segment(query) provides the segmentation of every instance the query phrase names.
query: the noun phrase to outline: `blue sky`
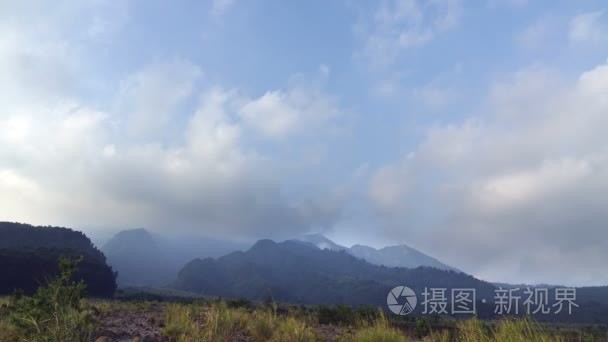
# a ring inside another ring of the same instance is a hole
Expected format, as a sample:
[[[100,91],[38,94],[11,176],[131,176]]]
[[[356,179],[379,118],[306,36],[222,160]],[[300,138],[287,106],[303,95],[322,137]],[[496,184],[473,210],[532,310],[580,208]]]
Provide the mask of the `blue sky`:
[[[602,208],[608,188],[608,146],[604,137],[608,122],[608,8],[605,1],[448,0],[322,1],[86,1],[40,1],[0,2],[0,132],[0,219],[75,227],[95,236],[106,236],[121,228],[144,227],[169,234],[198,234],[250,239],[269,237],[280,239],[318,231],[344,244],[362,243],[377,246],[405,243],[486,280],[606,285],[607,215]],[[565,266],[575,270],[563,275]]]

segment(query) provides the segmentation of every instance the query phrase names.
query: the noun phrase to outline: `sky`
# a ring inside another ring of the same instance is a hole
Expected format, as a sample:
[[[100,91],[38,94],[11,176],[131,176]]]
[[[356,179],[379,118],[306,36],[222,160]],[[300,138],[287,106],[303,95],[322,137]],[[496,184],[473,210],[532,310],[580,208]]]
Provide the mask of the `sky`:
[[[407,244],[482,279],[493,281],[587,285],[608,285],[608,91],[608,4],[604,1],[451,0],[169,1],[16,1],[0,0],[0,220],[72,227],[97,236],[127,228],[143,227],[166,234],[192,234],[244,239],[283,239],[317,231],[345,245],[359,243],[377,246]]]

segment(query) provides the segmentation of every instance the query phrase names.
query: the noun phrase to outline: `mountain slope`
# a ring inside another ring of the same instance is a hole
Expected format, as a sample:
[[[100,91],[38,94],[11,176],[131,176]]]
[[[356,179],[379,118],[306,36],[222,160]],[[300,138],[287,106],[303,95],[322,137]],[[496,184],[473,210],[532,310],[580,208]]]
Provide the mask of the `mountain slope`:
[[[110,264],[118,273],[117,281],[120,286],[162,286],[170,282],[173,276],[166,257],[151,234],[144,229],[125,230],[118,233],[104,245],[103,250],[107,257]]]
[[[102,248],[108,258],[108,262],[118,271],[118,283],[120,287],[135,286],[150,286],[155,287],[164,286],[175,280],[178,272],[187,262],[195,258],[204,257],[217,257],[238,250],[248,248],[249,245],[202,237],[196,237],[168,238],[153,234],[142,228],[122,231],[113,236]]]
[[[422,253],[415,249],[405,245],[390,246],[379,249],[361,245],[355,245],[350,248],[350,252],[355,256],[364,259],[369,262],[378,265],[383,265],[389,267],[400,267],[415,268],[421,266],[425,266],[437,268],[443,270],[449,270],[459,272],[459,270],[450,266],[444,264],[434,258]]]
[[[458,269],[447,265],[415,249],[405,245],[390,246],[378,249],[363,245],[355,245],[349,248],[339,245],[324,236],[320,234],[312,234],[299,237],[295,240],[309,243],[322,250],[325,249],[336,251],[345,251],[358,258],[364,259],[370,263],[377,265],[383,265],[389,267],[399,267],[416,268],[422,266],[432,267],[443,270],[448,270],[460,272]]]
[[[362,304],[378,306],[385,305],[387,293],[395,286],[406,285],[417,291],[422,291],[424,287],[449,287],[476,288],[478,293],[490,296],[495,288],[490,284],[476,279],[465,274],[423,267],[414,269],[400,268],[389,268],[370,264],[343,251],[321,250],[313,246],[291,241],[276,243],[270,240],[259,240],[249,251],[232,253],[217,259],[196,259],[187,264],[180,272],[174,285],[177,289],[224,297],[244,297],[261,300],[270,296],[279,301],[313,304],[326,303]]]
[[[115,277],[112,268],[107,265],[105,256],[94,246],[86,235],[80,232],[60,227],[37,227],[25,224],[6,222],[0,222],[0,269],[2,273],[0,280],[0,295],[13,293],[15,289],[21,289],[26,293],[32,293],[48,279],[58,273],[58,259],[62,256],[77,258],[82,257],[82,261],[78,266],[76,278],[84,280],[87,285],[87,291],[90,295],[106,297],[111,296],[116,288]]]
[[[314,245],[318,248],[322,250],[327,249],[335,251],[348,251],[348,248],[337,244],[332,241],[324,236],[320,234],[308,234],[295,239],[296,240],[310,243]]]

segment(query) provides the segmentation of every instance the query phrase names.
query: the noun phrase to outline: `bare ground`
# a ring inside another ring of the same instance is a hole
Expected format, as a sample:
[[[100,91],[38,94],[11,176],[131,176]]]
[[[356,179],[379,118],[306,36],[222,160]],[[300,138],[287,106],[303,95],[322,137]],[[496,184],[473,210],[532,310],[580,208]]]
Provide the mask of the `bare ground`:
[[[160,303],[153,303],[147,306],[137,309],[129,307],[114,309],[108,312],[98,312],[97,320],[98,326],[93,335],[93,341],[100,342],[130,342],[134,341],[143,342],[170,342],[172,341],[161,333],[164,326],[164,304]],[[352,332],[352,328],[326,325],[318,325],[313,327],[321,341],[335,341],[341,336]],[[248,341],[251,339],[243,332],[236,332],[233,341]]]
[[[141,310],[121,309],[105,313],[100,313],[98,317],[98,327],[95,331],[93,340],[99,342],[115,342],[138,341],[147,342],[170,341],[162,337],[161,330],[164,327],[163,308],[162,304],[153,303],[146,308]]]

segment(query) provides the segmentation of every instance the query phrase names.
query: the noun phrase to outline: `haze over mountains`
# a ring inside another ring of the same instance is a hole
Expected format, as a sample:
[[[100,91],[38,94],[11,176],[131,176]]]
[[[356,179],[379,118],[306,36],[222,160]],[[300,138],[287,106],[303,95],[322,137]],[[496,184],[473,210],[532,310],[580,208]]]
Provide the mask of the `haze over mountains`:
[[[389,246],[379,249],[363,245],[357,244],[349,248],[339,245],[319,234],[304,235],[296,240],[309,242],[321,249],[328,249],[336,251],[344,250],[354,256],[365,260],[370,263],[390,267],[401,267],[414,268],[422,266],[432,267],[444,270],[451,270],[459,272],[461,271],[445,264],[417,250],[406,245]]]
[[[121,231],[114,236],[101,248],[108,259],[108,263],[118,270],[117,281],[120,287],[129,286],[165,286],[174,280],[183,265],[195,258],[218,257],[239,250],[243,250],[250,247],[250,244],[202,237],[166,237],[151,233],[144,228]]]
[[[318,234],[285,241],[259,240],[250,247],[237,243],[211,239],[193,239],[188,243],[155,235],[142,228],[120,232],[104,246],[111,268],[106,262],[106,256],[94,246],[84,233],[60,227],[35,227],[19,223],[0,222],[0,266],[4,275],[0,280],[0,294],[10,294],[19,289],[31,294],[46,278],[57,273],[57,262],[60,256],[84,257],[77,276],[85,282],[91,296],[111,297],[116,289],[115,270],[122,287],[131,287],[130,291],[147,292],[136,286],[154,287],[159,291],[183,291],[193,295],[216,296],[262,300],[269,298],[279,301],[306,304],[336,304],[384,306],[389,289],[401,285],[408,286],[419,294],[426,288],[472,288],[477,291],[478,313],[484,317],[492,317],[494,292],[498,286],[457,271],[428,266],[410,267],[396,267],[374,264],[354,254],[362,250],[379,262],[394,263],[390,257],[413,256],[416,261],[439,262],[404,245],[377,250],[362,246],[355,246],[351,249],[338,245]],[[602,323],[608,321],[608,287],[577,287],[577,312],[571,316],[563,314],[538,317],[544,320]],[[448,290],[447,301],[452,296]],[[206,254],[216,257],[200,257]],[[514,285],[501,284],[510,288]]]
[[[327,303],[331,304],[370,305],[377,306],[386,299],[386,294],[397,284],[403,283],[416,290],[422,292],[424,287],[442,287],[446,284],[461,288],[476,288],[479,294],[489,298],[493,293],[494,286],[463,273],[441,270],[432,267],[404,268],[396,268],[373,265],[342,250],[320,249],[309,243],[301,243],[293,240],[278,243],[271,240],[260,240],[245,252],[235,252],[216,259],[196,259],[187,264],[180,272],[174,285],[177,289],[196,292],[209,295],[233,298],[242,297],[261,300],[270,297],[278,301],[310,304]]]
[[[151,233],[144,228],[121,231],[111,238],[102,248],[110,263],[118,272],[118,283],[120,287],[131,286],[165,286],[175,279],[179,270],[188,262],[196,258],[216,258],[232,252],[247,250],[254,243],[239,242],[202,237],[193,237],[171,238]],[[391,267],[401,267],[414,268],[422,266],[432,267],[443,270],[460,271],[405,245],[393,246],[377,249],[362,245],[356,245],[350,248],[339,245],[319,234],[311,234],[299,237],[293,240],[313,245],[322,250],[345,251],[357,258],[364,259],[369,263]]]

